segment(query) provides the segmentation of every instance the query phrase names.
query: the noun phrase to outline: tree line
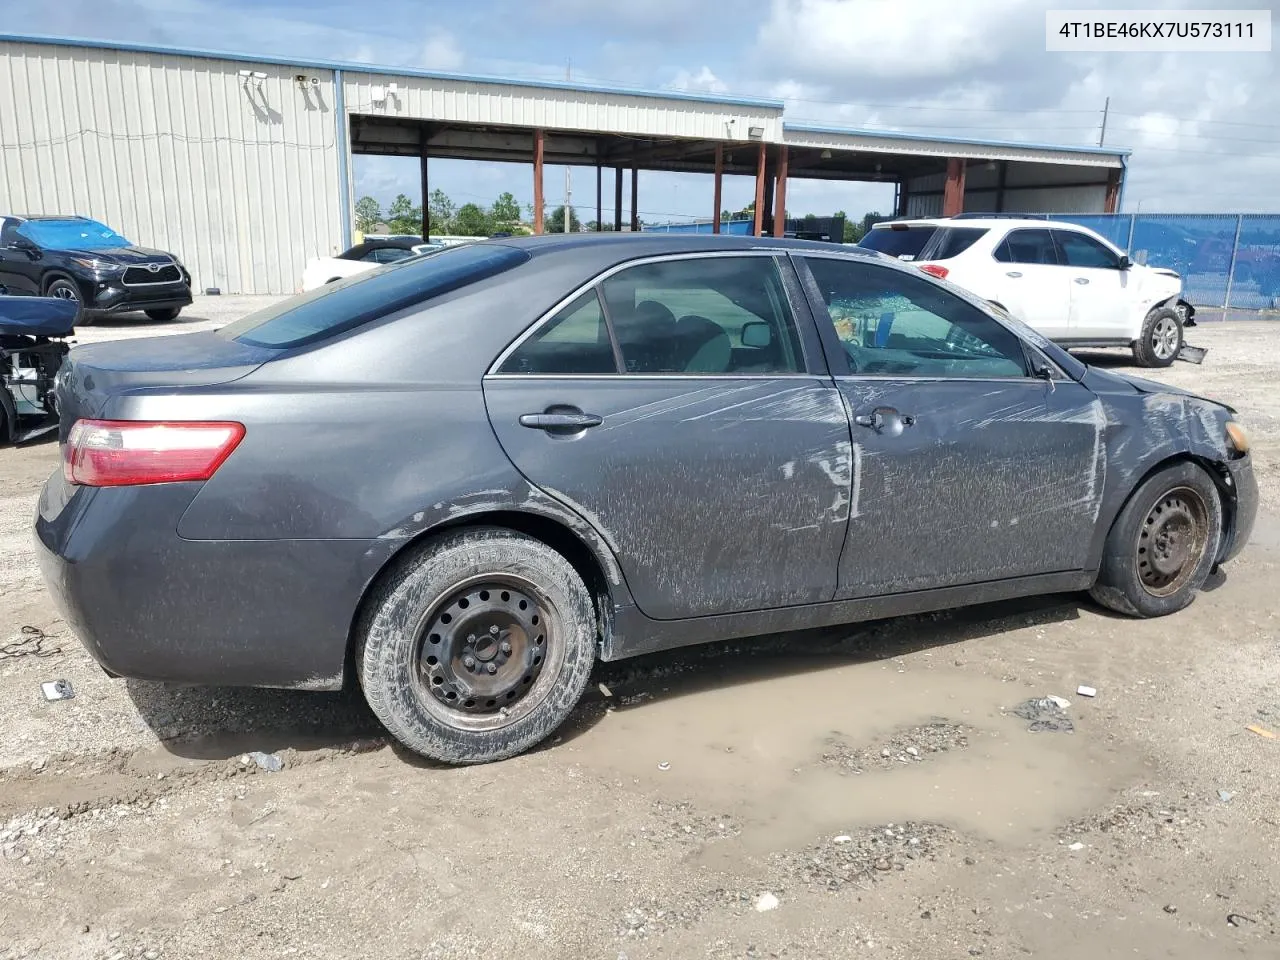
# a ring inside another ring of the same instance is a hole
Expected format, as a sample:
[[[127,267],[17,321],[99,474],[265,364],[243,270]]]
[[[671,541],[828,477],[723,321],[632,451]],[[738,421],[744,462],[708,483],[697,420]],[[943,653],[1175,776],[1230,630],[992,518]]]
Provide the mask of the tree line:
[[[439,188],[430,193],[427,203],[427,221],[430,234],[438,236],[489,236],[499,232],[520,235],[532,233],[526,223],[533,219],[533,204],[521,206],[512,193],[504,192],[487,208],[471,202],[458,206]],[[376,199],[367,195],[360,198],[355,205],[356,228],[363,233],[373,232],[379,224],[385,224],[392,234],[421,235],[423,228],[423,208],[400,193],[385,211]],[[878,212],[868,213],[858,221],[853,221],[841,210],[834,214],[845,218],[843,242],[854,243],[861,239],[874,223],[886,218]],[[566,208],[562,204],[544,214],[544,233],[565,233]],[[726,209],[721,212],[722,221],[753,219],[755,206],[754,200],[736,212]],[[573,207],[568,207],[569,232],[585,230],[593,232],[598,228],[595,220],[582,223]],[[613,223],[605,222],[599,226],[604,231],[613,231]],[[816,219],[812,213],[803,219]]]

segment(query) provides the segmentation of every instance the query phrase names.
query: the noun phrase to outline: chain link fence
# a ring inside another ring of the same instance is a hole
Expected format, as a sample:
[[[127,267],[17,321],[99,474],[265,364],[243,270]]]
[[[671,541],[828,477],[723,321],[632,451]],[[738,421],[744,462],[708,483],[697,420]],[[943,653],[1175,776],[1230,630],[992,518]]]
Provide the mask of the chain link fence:
[[[1069,221],[1096,231],[1128,254],[1136,262],[1170,268],[1182,274],[1185,297],[1198,307],[1238,310],[1269,311],[1280,309],[1280,215],[1248,214],[1143,214],[1083,215],[1049,214],[1047,219]]]

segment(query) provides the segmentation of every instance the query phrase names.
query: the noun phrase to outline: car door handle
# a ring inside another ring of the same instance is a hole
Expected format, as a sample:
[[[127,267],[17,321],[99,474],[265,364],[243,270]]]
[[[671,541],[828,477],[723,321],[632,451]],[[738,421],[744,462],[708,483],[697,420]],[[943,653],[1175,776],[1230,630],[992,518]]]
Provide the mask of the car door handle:
[[[580,412],[545,412],[534,414],[524,414],[519,417],[519,423],[523,426],[536,429],[555,431],[576,431],[600,425],[604,419],[597,415]]]
[[[914,425],[917,419],[911,415],[906,415],[891,407],[878,407],[868,414],[856,415],[853,420],[856,425],[872,429],[877,433],[892,436],[900,435],[906,427]]]
[[[1088,278],[1078,277],[1073,281],[1078,284],[1086,285],[1090,282]]]
[[[1023,276],[1022,272],[1016,271],[1008,271],[1006,274],[1007,277],[1014,278],[1019,278]]]

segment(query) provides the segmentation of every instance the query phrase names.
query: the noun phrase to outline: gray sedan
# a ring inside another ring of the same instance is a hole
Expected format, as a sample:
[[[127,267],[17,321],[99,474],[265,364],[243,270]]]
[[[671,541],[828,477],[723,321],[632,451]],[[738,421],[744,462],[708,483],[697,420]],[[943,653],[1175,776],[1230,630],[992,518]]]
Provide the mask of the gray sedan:
[[[77,347],[58,378],[64,466],[44,487],[35,524],[46,579],[70,626],[110,674],[164,681],[330,690],[356,679],[381,722],[406,746],[432,759],[469,764],[512,756],[545,738],[574,710],[596,659],[613,660],[704,641],[864,620],[1048,592],[1089,590],[1099,603],[1132,616],[1168,615],[1190,604],[1212,570],[1246,544],[1258,502],[1246,433],[1227,407],[1172,388],[1091,368],[966,293],[877,254],[816,243],[728,237],[579,235],[484,242],[398,263],[285,301],[214,332]]]

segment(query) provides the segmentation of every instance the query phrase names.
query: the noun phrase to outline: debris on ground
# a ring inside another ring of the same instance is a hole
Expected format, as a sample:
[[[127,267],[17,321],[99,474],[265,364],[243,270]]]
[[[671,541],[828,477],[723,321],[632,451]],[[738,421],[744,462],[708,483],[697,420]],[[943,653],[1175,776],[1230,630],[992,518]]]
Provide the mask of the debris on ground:
[[[1270,739],[1277,739],[1277,734],[1270,730],[1257,725],[1248,725],[1246,730],[1262,737]]]
[[[1226,921],[1229,925],[1235,927],[1240,926],[1240,922],[1255,923],[1257,922],[1253,919],[1239,914],[1231,913],[1227,915]]]
[[[670,763],[666,761],[658,762],[658,769],[661,771],[666,771],[670,769]]]
[[[755,903],[755,910],[758,912],[766,912],[775,909],[779,906],[780,902],[777,896],[770,892],[766,892],[758,897]]]
[[[601,694],[606,698],[612,698],[613,695],[610,689],[605,683],[602,682],[598,684],[598,688]]]
[[[40,628],[32,625],[23,625],[17,638],[0,647],[0,660],[17,659],[23,657],[49,658],[63,651],[60,646],[46,646],[46,642],[56,639]]]
[[[1163,907],[1163,911],[1168,914],[1172,915],[1177,913],[1177,907],[1171,904],[1167,904]]]
[[[1220,789],[1218,793],[1219,800],[1224,803],[1230,802],[1234,796],[1234,792]]]
[[[1060,708],[1064,710],[1070,707],[1070,702],[1068,699],[1054,695],[1050,695],[1045,698],[1055,704]]]
[[[1083,850],[1085,846],[1082,842],[1077,841],[1069,845],[1068,849],[1074,852],[1077,852]]]
[[[1031,698],[1012,708],[1011,713],[1030,722],[1028,729],[1031,732],[1053,732],[1074,733],[1074,724],[1054,697]]]
[[[64,679],[62,679],[41,683],[41,690],[46,701],[56,701],[70,699],[75,696],[71,683]]]
[[[1097,689],[1091,686],[1082,685],[1077,688],[1077,694],[1081,696],[1091,698],[1096,697],[1097,693]]]
[[[260,768],[268,772],[278,772],[283,769],[284,763],[278,755],[254,751],[245,756]]]

